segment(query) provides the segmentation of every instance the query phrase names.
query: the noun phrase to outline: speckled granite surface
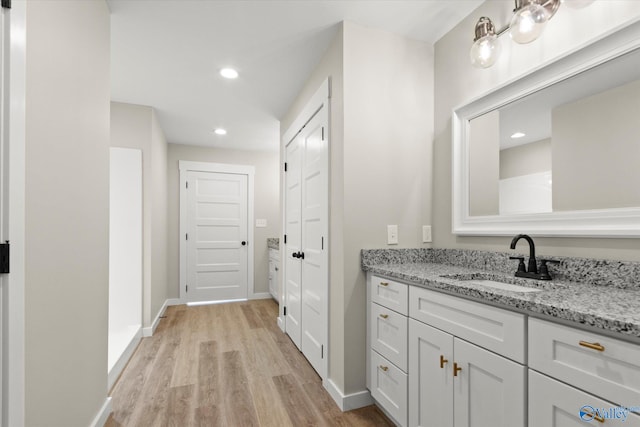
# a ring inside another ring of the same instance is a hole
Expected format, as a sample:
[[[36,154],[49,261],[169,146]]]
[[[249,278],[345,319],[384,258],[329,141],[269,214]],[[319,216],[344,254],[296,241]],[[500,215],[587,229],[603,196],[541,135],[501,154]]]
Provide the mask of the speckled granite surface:
[[[279,238],[267,238],[267,244],[268,248],[279,250]]]
[[[363,270],[428,288],[462,296],[535,315],[554,318],[622,336],[640,343],[640,263],[591,260],[574,258],[548,257],[561,261],[560,265],[549,266],[554,281],[539,281],[513,277],[518,262],[508,259],[508,253],[459,250],[425,249],[386,250],[362,250],[362,266]],[[540,292],[521,293],[492,288],[460,279],[492,280],[525,286],[542,288]]]

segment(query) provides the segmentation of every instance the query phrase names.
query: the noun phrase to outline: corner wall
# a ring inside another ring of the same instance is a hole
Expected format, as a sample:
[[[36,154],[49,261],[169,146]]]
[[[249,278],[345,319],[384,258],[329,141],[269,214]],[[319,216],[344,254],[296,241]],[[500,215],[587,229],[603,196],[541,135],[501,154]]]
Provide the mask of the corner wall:
[[[366,289],[365,276],[360,267],[360,249],[386,247],[386,224],[398,224],[400,248],[421,246],[421,220],[428,217],[430,195],[422,190],[430,187],[431,142],[433,137],[433,48],[428,44],[412,40],[384,31],[344,22],[339,32],[282,122],[281,129],[284,133],[323,80],[330,76],[332,85],[330,159],[330,321],[329,378],[345,396],[365,391]]]
[[[169,297],[167,258],[167,235],[168,231],[167,214],[167,144],[152,107],[115,102],[111,102],[111,147],[134,148],[142,150],[143,174],[143,323],[143,328],[149,328]]]
[[[633,0],[615,0],[595,2],[582,9],[572,9],[563,5],[547,26],[544,34],[537,40],[527,45],[517,45],[511,42],[508,37],[502,36],[502,55],[494,66],[488,69],[475,69],[470,65],[469,58],[473,29],[480,16],[488,16],[497,23],[507,22],[513,8],[513,1],[503,0],[485,2],[477,9],[435,44],[435,148],[433,166],[434,179],[432,205],[434,247],[442,248],[461,248],[487,250],[507,251],[510,238],[500,237],[462,237],[451,234],[451,118],[452,110],[493,89],[555,59],[624,24],[640,18],[640,2]],[[538,252],[542,254],[564,256],[587,257],[639,261],[640,253],[637,249],[637,239],[557,238],[536,238]]]
[[[179,242],[179,213],[180,209],[179,188],[179,160],[217,163],[249,165],[255,167],[254,205],[254,219],[267,219],[267,228],[255,228],[255,224],[249,224],[254,230],[254,293],[268,293],[268,257],[267,238],[280,236],[280,222],[278,214],[279,198],[278,176],[279,166],[277,152],[264,152],[233,150],[176,144],[168,144],[166,164],[167,172],[164,179],[165,185],[165,193],[168,198],[168,237],[167,241],[168,249],[168,298],[179,298],[180,282],[179,269],[180,263]]]
[[[73,427],[90,425],[106,403],[107,386],[109,212],[109,192],[110,16],[106,1],[28,1],[27,6],[25,188],[25,426]]]

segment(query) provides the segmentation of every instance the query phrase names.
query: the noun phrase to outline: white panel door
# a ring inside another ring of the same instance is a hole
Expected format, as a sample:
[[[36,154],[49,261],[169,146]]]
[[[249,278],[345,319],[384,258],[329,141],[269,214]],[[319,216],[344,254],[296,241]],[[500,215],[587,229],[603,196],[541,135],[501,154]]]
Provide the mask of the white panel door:
[[[325,237],[328,213],[327,156],[327,139],[324,134],[326,123],[326,107],[314,116],[301,132],[304,146],[302,169],[302,213],[301,217],[302,233],[302,248],[300,261],[302,265],[302,352],[321,377],[325,377],[325,369],[322,360],[324,356],[324,345],[326,340],[328,280],[327,255]]]
[[[325,379],[327,369],[325,361],[328,323],[328,243],[327,239],[328,227],[328,148],[327,125],[328,121],[327,108],[323,107],[313,116],[286,147],[285,200],[285,300],[285,330],[320,376]]]
[[[187,246],[187,294],[188,302],[220,301],[246,299],[248,295],[248,251],[249,245],[247,240],[248,214],[248,176],[241,174],[189,171],[187,175],[188,190],[187,201],[187,233],[185,237]]]
[[[284,247],[285,265],[285,299],[286,305],[285,330],[297,347],[301,350],[301,328],[302,308],[301,275],[302,267],[298,255],[301,251],[301,191],[302,152],[304,148],[302,136],[298,135],[286,148],[287,167],[286,180],[286,190],[285,211],[286,243]]]

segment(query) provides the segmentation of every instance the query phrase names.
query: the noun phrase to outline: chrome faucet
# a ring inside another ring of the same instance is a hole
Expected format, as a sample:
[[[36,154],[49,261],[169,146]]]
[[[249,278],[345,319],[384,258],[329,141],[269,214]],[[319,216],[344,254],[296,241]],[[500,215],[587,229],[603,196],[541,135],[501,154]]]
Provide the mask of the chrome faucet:
[[[518,234],[512,240],[510,246],[511,249],[515,249],[517,243],[520,239],[524,239],[528,242],[530,251],[528,264],[528,268],[525,268],[524,257],[512,256],[509,258],[519,260],[518,270],[515,274],[516,277],[521,277],[542,280],[551,280],[552,278],[548,270],[547,263],[558,263],[560,261],[543,259],[540,265],[540,270],[539,272],[535,255],[535,245],[533,239],[529,236],[525,234]]]

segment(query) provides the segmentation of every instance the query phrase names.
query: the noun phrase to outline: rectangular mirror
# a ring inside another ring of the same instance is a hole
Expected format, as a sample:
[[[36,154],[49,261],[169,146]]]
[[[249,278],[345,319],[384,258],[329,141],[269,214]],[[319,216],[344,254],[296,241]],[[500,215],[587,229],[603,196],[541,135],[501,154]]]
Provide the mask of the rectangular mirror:
[[[522,232],[539,235],[560,236],[639,237],[640,230],[640,24],[636,23],[600,40],[466,105],[453,111],[453,233],[467,235],[509,235]]]

